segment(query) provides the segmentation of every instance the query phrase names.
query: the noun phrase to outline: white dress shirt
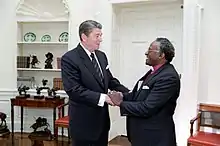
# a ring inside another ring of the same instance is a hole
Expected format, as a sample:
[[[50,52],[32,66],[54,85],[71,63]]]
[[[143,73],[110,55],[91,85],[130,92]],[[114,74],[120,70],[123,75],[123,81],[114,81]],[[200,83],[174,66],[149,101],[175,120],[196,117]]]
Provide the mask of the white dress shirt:
[[[99,106],[103,107],[107,96],[107,94],[101,93],[100,98],[98,103],[98,107]],[[92,62],[92,59],[90,55],[91,55],[91,52],[87,49],[80,43],[80,44],[85,51],[88,56]],[[92,52],[94,55],[100,69],[103,76],[103,73],[99,62],[95,53],[96,52]]]

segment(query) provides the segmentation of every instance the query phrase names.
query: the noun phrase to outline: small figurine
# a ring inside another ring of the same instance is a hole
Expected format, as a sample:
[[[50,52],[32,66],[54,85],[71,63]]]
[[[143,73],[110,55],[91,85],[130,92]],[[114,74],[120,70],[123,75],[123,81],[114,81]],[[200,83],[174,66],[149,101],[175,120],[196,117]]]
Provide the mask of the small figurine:
[[[49,97],[58,98],[61,96],[57,95],[56,91],[60,89],[57,87],[56,88],[48,89],[48,95]]]
[[[32,55],[31,58],[32,56],[31,67],[32,68],[37,68],[36,65],[37,64],[39,64],[40,63],[37,57],[38,56]]]
[[[57,87],[52,89],[53,97],[58,97],[56,91],[60,89]]]
[[[51,98],[52,94],[52,89],[48,89],[47,93],[48,91],[48,96],[50,96]]]
[[[0,112],[0,116],[1,122],[0,127],[2,127],[6,126],[6,117],[7,117],[5,113]],[[3,125],[3,123],[4,123],[4,124]]]
[[[21,87],[21,85],[18,89],[19,95],[22,96],[27,97],[31,97],[29,96],[31,95],[27,94],[27,90],[31,89],[30,88],[26,86]]]
[[[36,89],[38,97],[41,93],[41,90],[46,89],[47,89],[47,90],[51,88],[47,87],[46,87],[48,80],[43,79],[42,81],[43,87],[37,87]],[[37,97],[37,96],[36,95],[36,97]]]
[[[49,52],[46,54],[45,53],[46,58],[47,58],[45,62],[46,64],[45,65],[45,69],[53,69],[52,63],[53,59],[53,54]]]
[[[6,119],[7,117],[5,113],[1,112],[0,113],[0,118],[1,122],[0,127],[0,138],[2,135],[2,137],[6,135],[10,134],[10,132],[8,128],[6,123]]]
[[[51,139],[50,140],[52,139],[52,134],[50,130],[47,128],[51,125],[49,125],[46,118],[43,118],[39,117],[35,120],[37,121],[29,127],[32,128],[34,131],[31,133],[30,133],[28,137],[31,139],[38,137],[43,137],[47,139]],[[39,129],[41,130],[38,130]]]
[[[48,119],[39,117],[36,119],[36,123],[35,123],[29,128],[33,128],[34,130],[34,132],[36,132],[38,128],[45,126],[47,127],[44,129],[48,128],[49,124],[48,125],[47,120]]]

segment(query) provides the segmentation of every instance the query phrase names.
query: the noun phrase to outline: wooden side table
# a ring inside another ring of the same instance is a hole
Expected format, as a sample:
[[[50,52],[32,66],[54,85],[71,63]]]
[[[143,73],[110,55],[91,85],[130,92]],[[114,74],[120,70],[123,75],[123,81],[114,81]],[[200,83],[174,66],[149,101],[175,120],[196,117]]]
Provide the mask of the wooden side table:
[[[52,108],[53,110],[53,126],[55,127],[56,113],[56,108],[61,105],[64,104],[65,100],[65,98],[56,99],[52,99],[46,100],[45,98],[43,99],[34,99],[34,97],[29,97],[31,98],[12,98],[11,101],[11,118],[12,134],[13,137],[14,133],[14,106],[20,106],[21,108],[21,135],[23,132],[23,108],[25,107],[29,107],[42,109],[47,108]],[[54,134],[55,132],[55,128],[54,129]],[[62,109],[63,111],[65,110],[63,109]],[[63,130],[62,131],[63,133]]]

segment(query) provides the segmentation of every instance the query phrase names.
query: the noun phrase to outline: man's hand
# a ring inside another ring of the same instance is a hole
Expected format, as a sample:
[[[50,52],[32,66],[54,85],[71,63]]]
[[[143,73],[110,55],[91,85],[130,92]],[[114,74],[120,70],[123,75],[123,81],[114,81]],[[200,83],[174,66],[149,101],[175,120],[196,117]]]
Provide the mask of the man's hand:
[[[113,106],[114,106],[114,104],[109,96],[109,94],[108,94],[105,99],[105,102],[110,105]]]
[[[119,106],[120,106],[120,105],[123,100],[123,94],[120,92],[116,92],[114,91],[109,94],[108,95],[113,103],[115,104],[113,105]]]

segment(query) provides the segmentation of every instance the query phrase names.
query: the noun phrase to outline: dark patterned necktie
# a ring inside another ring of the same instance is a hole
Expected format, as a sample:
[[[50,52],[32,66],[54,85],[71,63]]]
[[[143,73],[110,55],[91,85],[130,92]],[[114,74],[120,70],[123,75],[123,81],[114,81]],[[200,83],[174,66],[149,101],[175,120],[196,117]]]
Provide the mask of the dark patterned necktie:
[[[97,73],[99,77],[101,82],[103,83],[103,76],[101,72],[100,68],[96,59],[95,58],[94,54],[92,52],[91,55],[90,55],[92,59],[92,63],[96,72]]]

